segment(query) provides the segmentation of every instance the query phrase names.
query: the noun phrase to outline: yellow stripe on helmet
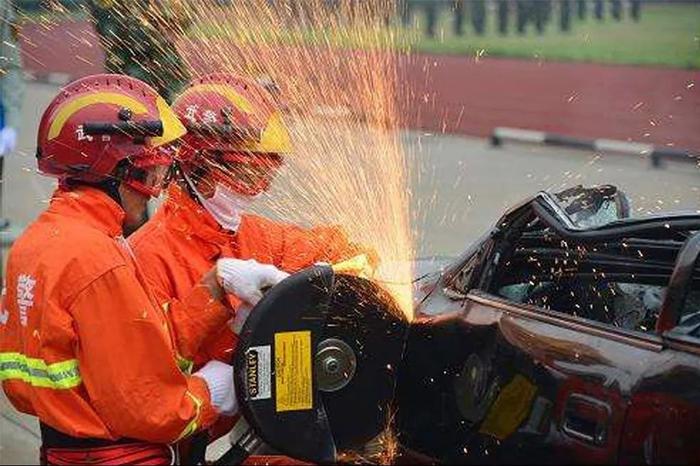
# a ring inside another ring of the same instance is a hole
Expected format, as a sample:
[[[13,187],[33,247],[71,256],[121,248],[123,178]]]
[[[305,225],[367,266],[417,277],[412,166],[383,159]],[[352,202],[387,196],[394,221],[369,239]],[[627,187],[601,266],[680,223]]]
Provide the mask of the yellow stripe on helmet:
[[[58,136],[69,118],[78,111],[89,106],[99,104],[112,104],[117,105],[123,108],[128,108],[135,114],[142,114],[147,113],[148,109],[145,105],[133,98],[124,94],[112,92],[96,92],[72,99],[60,106],[54,119],[49,129],[48,138],[50,141]]]
[[[280,112],[276,111],[270,118],[267,125],[262,134],[259,142],[252,143],[245,148],[251,152],[270,153],[287,154],[292,152],[292,147],[289,134]]]
[[[186,129],[170,106],[166,102],[160,95],[157,99],[157,108],[159,113],[159,117],[163,126],[163,135],[159,137],[154,137],[150,139],[149,144],[152,147],[158,147],[169,143],[181,137],[186,134]]]
[[[189,88],[182,93],[179,98],[182,98],[192,93],[207,92],[211,92],[216,93],[228,99],[236,108],[245,113],[253,113],[253,106],[247,99],[235,91],[232,86],[221,84],[199,84]]]

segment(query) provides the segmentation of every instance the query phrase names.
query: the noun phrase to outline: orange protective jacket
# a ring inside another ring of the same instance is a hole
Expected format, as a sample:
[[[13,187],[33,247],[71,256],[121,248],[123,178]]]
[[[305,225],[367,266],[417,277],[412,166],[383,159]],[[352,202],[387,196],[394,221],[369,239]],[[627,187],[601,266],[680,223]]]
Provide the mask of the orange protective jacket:
[[[273,221],[259,216],[244,214],[237,232],[233,233],[221,229],[211,215],[178,186],[174,184],[169,189],[167,199],[152,219],[129,238],[133,250],[149,282],[162,303],[187,296],[201,275],[212,267],[218,258],[227,257],[256,260],[261,263],[272,264],[284,271],[292,273],[319,262],[338,262],[366,251],[349,242],[339,227],[318,227],[306,229],[297,226]],[[196,367],[212,359],[230,362],[233,349],[236,343],[236,335],[225,325],[216,337],[208,339],[202,347],[181,347],[181,354],[187,358],[193,358]],[[239,303],[234,296],[231,305],[235,308]]]
[[[122,233],[123,209],[104,193],[94,188],[81,187],[70,191],[57,189],[48,209],[24,232],[11,249],[8,261],[6,291],[0,316],[0,379],[7,396],[18,410],[37,416],[44,423],[70,436],[114,440],[124,437],[155,443],[171,443],[212,424],[218,416],[211,405],[207,386],[201,378],[186,375],[180,366],[176,342],[188,347],[196,347],[199,343],[179,341],[208,329],[223,327],[231,315],[229,309],[211,296],[207,288],[195,285],[179,300],[170,300],[169,311],[162,308],[151,293]]]

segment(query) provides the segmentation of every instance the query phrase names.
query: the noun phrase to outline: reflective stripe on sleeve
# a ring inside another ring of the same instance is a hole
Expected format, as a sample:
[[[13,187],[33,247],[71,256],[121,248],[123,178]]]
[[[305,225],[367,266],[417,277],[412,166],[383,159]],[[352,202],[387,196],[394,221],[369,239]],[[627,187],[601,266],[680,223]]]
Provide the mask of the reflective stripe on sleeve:
[[[194,366],[194,362],[183,357],[178,353],[176,351],[176,362],[178,367],[180,371],[187,375],[191,374]],[[166,302],[161,305],[161,308],[166,315],[169,313],[170,303]],[[172,334],[171,321],[170,323],[169,317],[166,317],[166,322],[167,322],[171,337],[174,341],[174,337]]]
[[[174,443],[178,442],[183,439],[193,434],[197,430],[198,426],[198,421],[201,413],[202,401],[196,397],[189,391],[185,393],[191,398],[195,405],[196,412],[195,415],[175,441]]]
[[[22,354],[13,352],[7,353],[0,353],[0,381],[9,380],[21,380],[33,386],[37,387],[57,389],[68,389],[76,387],[82,383],[78,366],[78,359],[68,360],[56,363],[48,364],[43,359],[29,358]]]
[[[177,359],[177,363],[178,367],[184,374],[189,375],[191,374],[194,366],[194,362],[190,360],[188,360],[184,358],[178,354],[177,356],[176,354]]]

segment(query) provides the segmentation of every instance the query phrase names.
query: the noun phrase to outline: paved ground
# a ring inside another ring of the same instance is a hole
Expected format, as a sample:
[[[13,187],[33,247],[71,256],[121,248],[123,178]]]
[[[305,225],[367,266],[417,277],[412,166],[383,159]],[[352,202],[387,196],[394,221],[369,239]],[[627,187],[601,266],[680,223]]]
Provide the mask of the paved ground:
[[[611,154],[601,155],[586,151],[578,151],[523,145],[507,145],[501,149],[489,147],[485,140],[456,137],[419,135],[413,133],[406,136],[408,146],[423,148],[413,156],[420,168],[420,176],[414,176],[414,205],[416,229],[419,233],[418,255],[455,253],[461,250],[497,220],[506,208],[540,190],[558,190],[577,184],[616,184],[628,193],[635,216],[667,210],[700,210],[700,169],[692,164],[673,164],[662,170],[652,169],[647,158]],[[420,203],[432,198],[430,208]]]
[[[420,236],[417,247],[419,256],[435,254],[448,255],[455,254],[492,224],[506,207],[541,189],[556,189],[574,184],[613,183],[625,188],[630,195],[635,212],[640,215],[660,210],[681,209],[700,210],[700,168],[687,164],[673,164],[662,170],[653,170],[646,159],[628,156],[598,155],[582,151],[573,151],[529,146],[507,145],[500,149],[491,149],[483,139],[439,136],[412,132],[403,135],[413,173],[412,178],[414,225]],[[33,84],[29,86],[19,152],[7,160],[5,185],[6,213],[17,227],[31,221],[44,208],[52,190],[52,182],[34,174],[34,136],[39,116],[58,88],[48,85]],[[0,464],[25,463],[35,462],[37,457],[36,423],[31,419],[17,414],[0,397]]]

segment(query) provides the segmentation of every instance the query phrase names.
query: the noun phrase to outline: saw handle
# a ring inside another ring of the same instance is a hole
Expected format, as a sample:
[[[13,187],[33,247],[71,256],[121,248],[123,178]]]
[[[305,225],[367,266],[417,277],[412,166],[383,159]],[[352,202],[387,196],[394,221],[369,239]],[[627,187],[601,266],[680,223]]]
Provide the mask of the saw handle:
[[[249,428],[236,442],[237,443],[232,444],[231,448],[213,463],[219,465],[237,465],[242,464],[244,460],[253,454],[263,443],[261,439]]]

